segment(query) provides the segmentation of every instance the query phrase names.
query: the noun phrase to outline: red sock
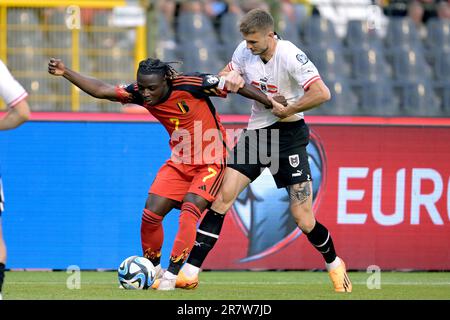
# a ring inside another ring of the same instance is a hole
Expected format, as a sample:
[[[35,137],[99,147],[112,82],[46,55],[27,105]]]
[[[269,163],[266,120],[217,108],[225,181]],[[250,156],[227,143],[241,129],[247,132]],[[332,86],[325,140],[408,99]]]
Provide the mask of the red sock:
[[[169,267],[169,271],[173,273],[177,274],[182,265],[187,258],[195,242],[197,227],[197,223],[201,215],[201,213],[197,206],[190,202],[186,202],[182,204],[179,222],[179,229],[174,242],[173,248],[171,254],[171,262]],[[174,268],[179,270],[171,270]]]
[[[161,250],[164,238],[164,234],[162,224],[163,217],[156,214],[150,211],[151,210],[144,209],[143,212],[141,224],[141,241],[144,257],[148,258],[154,265],[160,264]]]

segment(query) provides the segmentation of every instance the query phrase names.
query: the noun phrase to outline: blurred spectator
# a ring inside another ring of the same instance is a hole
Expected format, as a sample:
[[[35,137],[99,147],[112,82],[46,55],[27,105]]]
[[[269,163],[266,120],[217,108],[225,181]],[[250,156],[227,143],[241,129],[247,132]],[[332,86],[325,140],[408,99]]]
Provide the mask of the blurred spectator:
[[[239,0],[229,0],[227,1],[228,7],[228,12],[230,13],[237,14],[241,15],[243,13],[242,10],[242,9],[238,1]]]
[[[214,19],[221,16],[222,15],[228,10],[228,3],[225,1],[207,0],[205,4],[205,11],[207,15]]]
[[[295,13],[295,15],[299,22],[301,26],[303,26],[305,22],[309,17],[312,13],[313,6],[312,5],[310,0],[291,0],[292,3],[294,7]]]
[[[418,25],[422,23],[425,10],[424,9],[421,3],[422,2],[415,0],[417,1],[411,1],[409,5],[408,4],[407,14],[412,20],[416,25]]]
[[[91,25],[95,14],[98,10],[99,9],[85,8],[81,8],[81,22],[82,26],[85,25]]]
[[[244,14],[248,12],[253,9],[259,8],[268,11],[266,12],[270,12],[270,7],[268,3],[262,0],[241,0],[241,7],[243,11]]]
[[[408,0],[377,0],[377,2],[383,9],[384,13],[388,16],[404,16],[409,15],[410,8],[413,7],[414,10],[418,10],[415,13],[417,14],[420,10],[415,7],[417,3],[421,6],[423,11],[422,16],[422,22],[425,23],[427,22],[429,18],[436,16],[436,8],[439,0],[416,0],[412,1]]]
[[[180,2],[180,11],[194,13],[196,14],[205,13],[204,9],[204,5],[203,1],[199,0],[186,0]]]
[[[379,3],[380,5],[383,9],[384,13],[388,16],[407,16],[407,12],[408,2],[411,2],[407,0],[380,0]]]
[[[295,25],[297,30],[301,30],[306,22],[312,11],[312,6],[309,0],[283,0],[281,4],[281,9],[283,16],[290,20],[290,25]]]
[[[429,19],[437,16],[437,7],[438,3],[442,0],[420,0],[425,12],[424,13],[423,22],[426,23]]]
[[[211,19],[216,30],[218,30],[220,26],[220,20],[223,15],[228,11],[228,3],[225,1],[207,0],[204,8],[206,15]]]
[[[65,7],[52,7],[50,8],[44,8],[42,12],[44,23],[50,25],[59,22],[61,23],[65,21],[65,13],[66,15]]]
[[[407,16],[412,20],[415,26],[420,38],[423,39],[426,37],[426,27],[424,23],[424,15],[425,11],[423,6],[421,2],[419,1],[411,1],[409,5],[408,6],[407,12]]]
[[[159,1],[158,2],[158,8],[160,12],[164,15],[167,22],[172,28],[174,24],[175,15],[176,11],[176,1],[172,0],[161,0]]]
[[[450,2],[448,1],[440,1],[437,5],[436,10],[437,16],[441,19],[443,19],[450,20]]]

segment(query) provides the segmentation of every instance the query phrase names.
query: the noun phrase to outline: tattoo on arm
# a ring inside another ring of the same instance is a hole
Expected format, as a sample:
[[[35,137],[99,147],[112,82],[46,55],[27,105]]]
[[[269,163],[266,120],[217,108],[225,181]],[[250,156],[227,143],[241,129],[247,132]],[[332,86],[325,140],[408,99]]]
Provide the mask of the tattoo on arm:
[[[291,204],[296,204],[301,205],[305,203],[311,195],[311,183],[308,181],[305,182],[293,185],[287,187],[287,191],[288,191]]]

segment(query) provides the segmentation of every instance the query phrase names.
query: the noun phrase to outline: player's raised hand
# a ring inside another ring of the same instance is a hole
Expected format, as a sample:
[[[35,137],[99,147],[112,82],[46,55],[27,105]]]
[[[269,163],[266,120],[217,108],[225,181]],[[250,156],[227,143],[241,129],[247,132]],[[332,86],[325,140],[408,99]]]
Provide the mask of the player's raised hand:
[[[60,59],[52,58],[51,58],[48,64],[48,72],[53,75],[58,76],[60,76],[64,75],[65,69],[65,67],[63,63]]]
[[[245,83],[245,82],[241,75],[235,70],[233,70],[229,72],[224,76],[225,82],[225,88],[230,92],[237,92],[239,89],[244,87]]]

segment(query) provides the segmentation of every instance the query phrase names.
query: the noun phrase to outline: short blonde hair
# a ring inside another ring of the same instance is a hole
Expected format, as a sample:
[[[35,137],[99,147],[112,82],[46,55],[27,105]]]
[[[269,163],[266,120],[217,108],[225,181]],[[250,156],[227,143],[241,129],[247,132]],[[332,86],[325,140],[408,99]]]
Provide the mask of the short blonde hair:
[[[246,34],[250,34],[255,33],[259,31],[274,31],[274,20],[272,16],[266,11],[262,9],[253,9],[243,16],[240,23],[240,32],[245,35]]]

